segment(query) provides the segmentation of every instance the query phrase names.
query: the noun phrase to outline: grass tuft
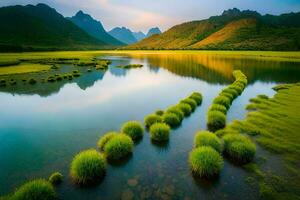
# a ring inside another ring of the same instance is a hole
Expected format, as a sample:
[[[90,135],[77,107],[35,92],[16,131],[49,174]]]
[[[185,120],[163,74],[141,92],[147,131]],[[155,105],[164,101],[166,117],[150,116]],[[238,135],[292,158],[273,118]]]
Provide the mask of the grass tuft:
[[[118,134],[109,140],[104,147],[104,151],[108,159],[113,161],[122,159],[132,154],[134,146],[132,139],[128,136],[124,134]]]
[[[160,142],[168,141],[169,140],[170,128],[167,124],[163,123],[155,123],[157,124],[153,124],[150,128],[150,132],[151,138],[153,141]]]
[[[121,131],[123,133],[131,137],[134,141],[139,139],[143,137],[144,129],[142,125],[141,126],[140,122],[136,121],[130,121],[126,123],[122,126]]]
[[[194,140],[194,146],[195,148],[203,146],[209,146],[216,150],[216,151],[221,152],[222,152],[223,148],[221,140],[214,134],[208,131],[200,131],[196,133]]]
[[[186,103],[180,103],[177,105],[180,110],[184,113],[184,117],[185,115],[186,117],[190,115],[192,113],[192,109],[190,105]]]
[[[144,123],[147,128],[150,128],[153,124],[162,122],[163,121],[162,117],[155,114],[151,114],[147,116],[146,116],[144,120]]]
[[[181,123],[181,122],[177,115],[172,113],[167,113],[162,116],[163,120],[163,122],[167,124],[171,127],[174,128],[174,127],[178,127]]]
[[[226,123],[226,115],[223,113],[219,111],[209,111],[207,117],[207,126],[210,131],[214,132],[225,127]]]
[[[63,178],[63,175],[59,172],[55,172],[53,173],[52,173],[48,180],[49,180],[49,182],[53,185],[57,185],[61,183]]]
[[[100,138],[97,144],[97,145],[100,150],[104,150],[104,148],[107,142],[112,138],[118,134],[117,132],[109,132],[107,133]]]
[[[191,98],[187,98],[182,100],[181,99],[180,103],[185,103],[189,105],[190,105],[190,106],[193,112],[197,107],[197,102],[193,99]]]

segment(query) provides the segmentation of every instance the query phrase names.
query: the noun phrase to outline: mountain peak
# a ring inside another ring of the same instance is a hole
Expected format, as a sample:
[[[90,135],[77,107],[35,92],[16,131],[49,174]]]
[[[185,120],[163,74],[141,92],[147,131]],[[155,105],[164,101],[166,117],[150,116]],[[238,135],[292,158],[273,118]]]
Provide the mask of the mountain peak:
[[[161,32],[159,28],[157,27],[153,27],[155,28],[152,28],[148,31],[147,36],[148,37],[149,37],[155,34],[161,34]]]

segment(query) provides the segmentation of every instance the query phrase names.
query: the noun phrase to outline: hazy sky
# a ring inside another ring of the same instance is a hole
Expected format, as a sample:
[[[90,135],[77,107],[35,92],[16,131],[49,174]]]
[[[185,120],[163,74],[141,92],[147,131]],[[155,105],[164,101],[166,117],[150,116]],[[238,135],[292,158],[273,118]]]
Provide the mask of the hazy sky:
[[[14,5],[19,4],[23,5],[30,4],[45,3],[52,7],[65,16],[73,16],[78,10],[82,10],[87,13],[88,13],[98,20],[100,20],[107,30],[117,26],[125,26],[135,31],[141,30],[145,32],[151,27],[158,26],[164,31],[174,25],[187,21],[203,19],[207,18],[213,15],[217,15],[221,14],[223,10],[235,7],[242,9],[246,9],[255,10],[263,14],[269,13],[272,14],[279,14],[287,12],[300,12],[300,0],[0,0],[0,6]]]

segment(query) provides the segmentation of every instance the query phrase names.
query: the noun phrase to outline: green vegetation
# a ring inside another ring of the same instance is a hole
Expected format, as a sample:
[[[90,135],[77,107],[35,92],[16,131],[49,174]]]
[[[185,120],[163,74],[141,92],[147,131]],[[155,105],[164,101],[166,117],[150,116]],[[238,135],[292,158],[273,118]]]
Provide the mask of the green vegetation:
[[[244,164],[252,161],[255,155],[256,151],[256,147],[255,145],[250,139],[243,135],[239,134],[227,134],[223,137],[224,143],[224,149],[227,156],[232,160],[237,163]]]
[[[169,108],[166,110],[166,113],[172,113],[176,115],[179,119],[181,122],[184,118],[184,114],[178,106],[173,106]]]
[[[196,101],[197,105],[201,105],[202,101],[203,98],[201,94],[197,92],[194,92],[188,97]]]
[[[117,132],[109,132],[107,133],[100,138],[97,144],[97,145],[100,150],[104,150],[104,148],[107,142],[112,138],[118,134]]]
[[[163,123],[155,123],[150,127],[150,131],[151,139],[156,142],[164,142],[169,140],[170,128],[167,124]]]
[[[0,75],[9,75],[16,74],[27,73],[40,72],[45,70],[47,71],[51,69],[51,67],[50,65],[38,64],[29,64],[24,63],[15,66],[1,67],[0,68]]]
[[[154,114],[161,116],[165,113],[164,112],[163,110],[158,110],[154,112],[156,113]]]
[[[63,175],[59,172],[54,172],[49,178],[49,182],[53,185],[57,185],[61,183],[63,178]]]
[[[186,117],[190,115],[192,113],[192,109],[190,105],[186,103],[180,103],[177,105],[180,110],[184,113],[184,117],[185,115]]]
[[[137,121],[130,121],[126,123],[122,126],[121,131],[123,133],[131,137],[133,141],[137,140],[143,137],[144,129],[142,125]]]
[[[225,127],[226,123],[226,115],[222,112],[214,110],[213,111],[209,111],[207,117],[207,126],[209,130],[214,132]]]
[[[163,118],[163,122],[170,126],[170,127],[175,128],[173,127],[178,127],[181,123],[181,122],[177,115],[176,115],[172,113],[166,113],[161,117]]]
[[[104,151],[107,157],[107,159],[114,161],[115,160],[119,160],[124,158],[130,155],[133,151],[134,145],[132,139],[128,136],[124,134],[118,134],[110,139],[106,144],[104,147]]]
[[[189,155],[189,164],[192,171],[196,176],[210,178],[215,176],[219,174],[219,173],[223,167],[223,160],[221,156],[217,151],[210,147],[204,146],[203,147],[199,147],[192,150]]]
[[[233,101],[236,97],[242,93],[248,83],[247,78],[240,70],[236,70],[232,72],[235,79],[235,80],[231,85],[221,91],[221,93],[213,100],[213,104],[211,106],[208,111],[207,118],[207,126],[209,130],[214,132],[219,130],[225,127],[226,123],[226,115]]]
[[[153,124],[162,122],[163,120],[161,116],[155,114],[151,114],[147,116],[146,116],[144,120],[144,123],[147,128],[150,128]]]
[[[26,183],[16,190],[16,192],[8,199],[15,200],[52,200],[56,199],[56,193],[52,185],[47,181],[42,179],[38,179],[36,180],[30,181]]]
[[[140,68],[144,66],[141,64],[128,64],[130,65],[120,66],[116,66],[119,68],[127,69],[136,68]]]
[[[216,150],[217,151],[221,153],[223,149],[222,143],[220,139],[214,134],[208,131],[200,131],[196,133],[194,141],[194,147],[197,148],[203,146],[209,146]]]
[[[194,99],[191,98],[188,98],[181,100],[180,103],[185,103],[189,105],[190,105],[190,106],[193,112],[195,109],[196,109],[198,104],[197,103]]]
[[[98,182],[104,177],[106,169],[106,162],[104,156],[95,150],[94,149],[91,149],[83,151],[76,155],[71,164],[70,173],[72,178],[74,182],[80,185],[87,185],[94,184]]]

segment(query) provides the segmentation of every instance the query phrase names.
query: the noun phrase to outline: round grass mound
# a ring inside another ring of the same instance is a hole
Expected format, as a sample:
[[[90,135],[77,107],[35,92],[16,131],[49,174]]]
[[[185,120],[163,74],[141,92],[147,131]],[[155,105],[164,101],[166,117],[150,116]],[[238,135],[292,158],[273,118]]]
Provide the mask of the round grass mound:
[[[165,113],[164,112],[163,110],[156,110],[155,113],[156,115],[161,116]]]
[[[201,94],[197,92],[192,93],[189,97],[189,98],[194,99],[197,103],[197,105],[201,105],[203,98]]]
[[[153,125],[150,128],[150,135],[152,136],[150,136],[153,141],[160,142],[164,142],[169,140],[170,128],[167,124],[163,123],[157,123]]]
[[[219,111],[225,114],[227,113],[227,108],[225,106],[218,104],[212,104],[209,109],[209,111]]]
[[[223,92],[219,94],[221,95],[219,96],[224,96],[228,98],[230,101],[231,104],[235,98],[234,98],[232,94],[224,92]]]
[[[219,152],[222,152],[222,143],[220,139],[214,134],[208,131],[200,131],[196,133],[194,141],[194,145],[197,149],[197,147],[206,146],[212,147],[214,149]]]
[[[242,91],[243,93],[243,88],[242,88],[239,86],[231,84],[233,85],[229,86],[229,89],[231,89],[235,90],[238,94],[239,95],[241,95]]]
[[[233,97],[234,98],[235,98],[240,95],[239,94],[236,90],[229,88],[225,88],[227,89],[222,90],[222,93],[228,93],[232,95]]]
[[[181,122],[184,118],[184,114],[181,110],[181,109],[176,106],[171,106],[173,107],[168,108],[166,112],[164,113],[172,113],[176,115],[179,119]]]
[[[146,116],[144,120],[144,123],[147,128],[150,128],[153,124],[162,122],[163,121],[161,116],[159,116],[155,114],[151,114],[147,116]]]
[[[128,156],[133,152],[134,145],[132,139],[128,136],[124,134],[118,134],[118,135],[113,137],[113,138],[108,141],[104,148],[104,151],[108,159],[114,161],[119,160]]]
[[[256,147],[254,143],[247,137],[239,134],[228,134],[223,137],[225,150],[226,155],[233,161],[240,164],[244,164],[248,163],[252,161],[255,155],[256,151]]]
[[[221,95],[217,97],[213,100],[214,105],[215,104],[219,104],[224,106],[228,109],[229,109],[231,104],[231,100],[227,97],[225,96],[221,96]]]
[[[130,121],[124,124],[123,125],[121,129],[121,132],[131,137],[133,141],[134,140],[137,140],[143,137],[144,129],[140,122],[136,121]]]
[[[214,132],[221,129],[225,127],[226,123],[226,115],[223,113],[219,111],[210,111],[209,113],[208,111],[207,122],[207,126],[209,130]]]
[[[192,113],[192,109],[190,105],[186,103],[180,103],[177,105],[180,110],[184,113],[184,116],[188,116]]]
[[[94,149],[90,149],[81,152],[75,156],[71,164],[70,173],[71,176],[74,182],[80,185],[88,185],[93,184],[98,182],[104,177],[106,169],[106,162],[104,156],[95,150]]]
[[[119,134],[116,132],[109,132],[107,133],[100,138],[97,144],[97,145],[100,150],[104,150],[104,148],[107,142],[112,138],[117,135]]]
[[[179,102],[184,103],[185,103],[191,106],[193,112],[197,107],[197,103],[194,99],[190,98],[185,98],[187,99],[184,99]]]
[[[56,172],[52,173],[48,180],[49,180],[50,183],[54,185],[60,184],[62,182],[63,176],[60,172]]]
[[[49,182],[45,180],[41,179],[37,179],[37,180],[30,181],[26,183],[16,190],[16,192],[14,193],[10,199],[17,200],[52,200],[56,199],[56,193],[52,184]]]
[[[179,120],[178,116],[173,113],[167,113],[163,115],[162,118],[163,118],[163,122],[170,126],[170,127],[175,128],[173,127],[178,127],[181,123],[180,118]]]
[[[204,147],[200,147],[196,148],[190,152],[188,161],[191,169],[194,174],[200,177],[203,177],[208,178],[213,177],[219,174],[224,165],[223,159],[219,153],[211,147],[203,146]]]

